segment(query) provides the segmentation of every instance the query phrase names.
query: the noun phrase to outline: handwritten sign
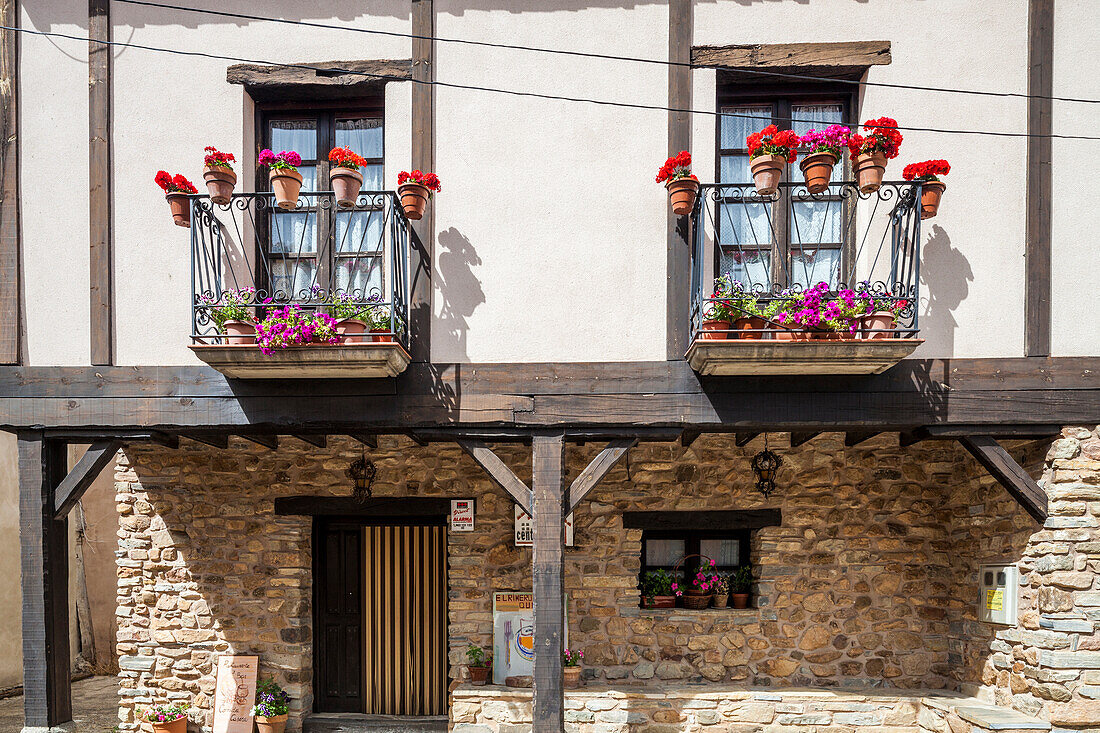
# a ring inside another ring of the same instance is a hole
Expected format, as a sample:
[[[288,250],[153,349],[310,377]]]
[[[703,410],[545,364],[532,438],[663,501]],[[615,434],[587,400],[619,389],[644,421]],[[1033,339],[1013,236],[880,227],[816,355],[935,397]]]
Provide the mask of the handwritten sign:
[[[493,684],[504,684],[507,677],[532,675],[535,652],[533,594],[528,592],[497,591],[493,596],[494,645],[493,650]],[[569,596],[565,595],[565,612],[566,616],[564,646],[568,646],[568,618]]]
[[[251,712],[256,693],[258,668],[258,657],[254,656],[222,655],[218,660],[216,682],[213,733],[251,733],[253,729],[253,719]]]
[[[533,547],[533,519],[516,503],[514,518],[514,538],[516,547]],[[565,518],[565,544],[570,547],[574,546],[574,539],[573,512]]]
[[[451,530],[458,532],[468,532],[474,530],[474,501],[468,499],[451,501]]]

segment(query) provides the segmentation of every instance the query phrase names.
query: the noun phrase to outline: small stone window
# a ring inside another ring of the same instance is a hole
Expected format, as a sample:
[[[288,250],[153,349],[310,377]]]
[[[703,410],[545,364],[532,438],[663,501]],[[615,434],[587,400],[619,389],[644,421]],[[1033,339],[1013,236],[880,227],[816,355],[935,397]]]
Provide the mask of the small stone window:
[[[749,564],[749,548],[751,536],[750,530],[718,531],[644,530],[642,540],[642,576],[651,570],[664,569],[670,572],[677,570],[687,578],[696,571],[703,556],[715,561],[718,572],[728,575],[741,565]]]

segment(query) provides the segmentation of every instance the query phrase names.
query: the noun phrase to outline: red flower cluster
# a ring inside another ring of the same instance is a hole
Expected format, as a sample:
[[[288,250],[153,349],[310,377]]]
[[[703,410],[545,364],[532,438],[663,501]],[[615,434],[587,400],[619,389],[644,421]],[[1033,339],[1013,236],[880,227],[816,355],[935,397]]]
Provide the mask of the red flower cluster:
[[[792,130],[779,130],[773,123],[762,130],[747,137],[746,142],[749,153],[750,159],[767,154],[785,157],[788,163],[794,163],[797,157],[797,150],[801,142],[799,136]]]
[[[343,148],[337,147],[330,151],[329,156],[329,160],[337,166],[350,169],[357,170],[359,167],[367,165],[367,161],[363,158],[355,153],[349,148]]]
[[[215,166],[227,168],[231,168],[231,163],[236,162],[233,154],[222,153],[212,146],[209,146],[204,149],[207,154],[204,158],[204,162],[206,166],[214,167]]]
[[[427,188],[431,191],[439,192],[441,189],[440,181],[437,175],[433,173],[424,173],[419,170],[415,170],[410,173],[405,171],[400,172],[398,178],[398,185],[402,185],[410,181],[417,183]]]
[[[692,161],[690,152],[685,150],[674,156],[668,158],[664,164],[660,169],[656,177],[656,182],[661,183],[668,181],[690,178],[697,180],[690,170]]]
[[[194,194],[198,191],[193,184],[181,174],[171,175],[165,171],[159,171],[154,178],[156,184],[162,188],[167,193],[181,193]]]
[[[853,134],[848,143],[850,154],[853,159],[859,155],[880,152],[884,154],[887,159],[894,159],[897,155],[903,138],[897,127],[897,121],[888,117],[882,117],[877,119],[867,120],[863,126],[868,135]]]
[[[908,164],[903,170],[903,176],[904,180],[911,181],[915,179],[926,181],[938,181],[940,176],[950,173],[950,164],[945,160],[940,159]]]

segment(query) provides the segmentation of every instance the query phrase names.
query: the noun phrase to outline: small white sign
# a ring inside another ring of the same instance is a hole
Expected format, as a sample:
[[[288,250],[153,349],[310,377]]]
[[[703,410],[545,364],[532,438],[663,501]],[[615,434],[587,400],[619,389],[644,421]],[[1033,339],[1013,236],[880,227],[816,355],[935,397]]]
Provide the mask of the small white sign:
[[[255,699],[257,685],[258,657],[247,655],[223,655],[218,658],[217,664],[213,729],[217,733],[251,733],[253,726],[253,717],[250,712]]]
[[[450,525],[451,531],[462,532],[472,532],[474,529],[474,500],[451,500],[451,514]]]
[[[533,519],[516,503],[514,519],[515,545],[519,547],[533,547]],[[565,544],[570,547],[574,546],[574,516],[571,512],[565,519]]]

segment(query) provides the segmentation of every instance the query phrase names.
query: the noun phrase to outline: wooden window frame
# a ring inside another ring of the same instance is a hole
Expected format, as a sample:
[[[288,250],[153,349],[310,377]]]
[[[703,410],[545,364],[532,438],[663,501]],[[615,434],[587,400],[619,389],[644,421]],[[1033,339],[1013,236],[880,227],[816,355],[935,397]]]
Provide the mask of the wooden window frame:
[[[648,564],[647,542],[651,540],[663,539],[684,540],[684,554],[688,556],[700,554],[701,540],[718,539],[734,539],[739,541],[738,556],[740,565],[751,564],[752,529],[745,528],[720,530],[710,529],[691,530],[685,529],[646,529],[642,530],[640,581],[648,571],[662,568],[672,570],[672,566],[660,565],[652,565]],[[686,579],[699,568],[699,558],[689,558],[682,568]],[[718,566],[724,568],[728,566]]]

